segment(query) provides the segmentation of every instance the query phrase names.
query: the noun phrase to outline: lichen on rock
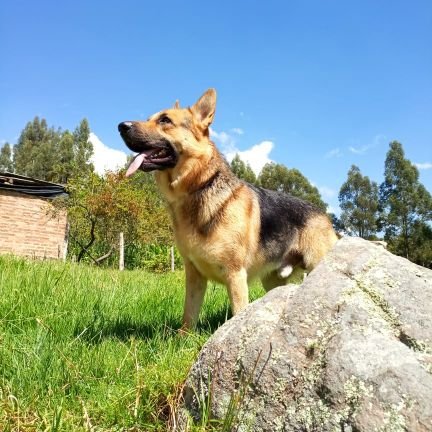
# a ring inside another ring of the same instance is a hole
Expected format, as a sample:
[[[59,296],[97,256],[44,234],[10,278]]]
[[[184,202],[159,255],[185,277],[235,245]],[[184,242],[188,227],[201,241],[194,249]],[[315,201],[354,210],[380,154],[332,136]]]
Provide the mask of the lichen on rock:
[[[350,431],[362,432],[432,431],[432,272],[393,255],[382,247],[358,238],[343,238],[300,286],[291,285],[274,289],[222,326],[204,346],[185,383],[183,410],[197,420],[201,418],[204,407],[210,417],[225,424],[225,430],[252,431]]]

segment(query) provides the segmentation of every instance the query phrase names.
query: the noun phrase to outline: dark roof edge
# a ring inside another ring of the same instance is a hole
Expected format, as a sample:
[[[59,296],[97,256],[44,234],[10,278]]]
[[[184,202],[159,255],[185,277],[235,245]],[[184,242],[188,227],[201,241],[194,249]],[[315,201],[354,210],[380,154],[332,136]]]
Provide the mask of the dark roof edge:
[[[21,175],[8,172],[0,172],[0,190],[5,190],[23,193],[29,195],[37,196],[45,198],[54,198],[63,195],[67,195],[66,189],[63,185],[33,178],[31,177]]]

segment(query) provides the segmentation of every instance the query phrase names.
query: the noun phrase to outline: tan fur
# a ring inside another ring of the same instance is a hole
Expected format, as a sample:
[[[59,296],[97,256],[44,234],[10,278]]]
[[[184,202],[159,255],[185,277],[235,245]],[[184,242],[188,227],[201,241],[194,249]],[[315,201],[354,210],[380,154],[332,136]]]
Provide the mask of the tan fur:
[[[210,88],[191,108],[182,109],[177,101],[172,109],[163,110],[173,122],[169,125],[162,125],[157,122],[162,112],[152,115],[148,121],[133,123],[143,138],[157,134],[166,138],[179,154],[177,164],[172,168],[155,172],[155,179],[168,204],[172,219],[176,243],[185,262],[186,280],[186,290],[183,329],[190,329],[196,323],[208,280],[217,281],[227,286],[233,314],[239,313],[248,303],[248,279],[261,276],[264,288],[270,289],[285,282],[287,273],[299,264],[299,256],[303,256],[304,266],[308,271],[312,270],[337,239],[327,218],[323,214],[311,218],[294,240],[288,255],[285,270],[276,268],[265,261],[264,254],[260,249],[260,209],[257,194],[244,183],[235,179],[218,151],[209,138],[209,127],[214,117],[216,102],[216,92]],[[213,182],[214,188],[205,188],[207,182]]]
[[[333,229],[329,220],[325,215],[320,215],[310,219],[306,225],[300,236],[299,243],[299,250],[302,252],[305,269],[310,272],[333,246],[338,239],[336,234]],[[321,239],[318,242],[317,239]]]

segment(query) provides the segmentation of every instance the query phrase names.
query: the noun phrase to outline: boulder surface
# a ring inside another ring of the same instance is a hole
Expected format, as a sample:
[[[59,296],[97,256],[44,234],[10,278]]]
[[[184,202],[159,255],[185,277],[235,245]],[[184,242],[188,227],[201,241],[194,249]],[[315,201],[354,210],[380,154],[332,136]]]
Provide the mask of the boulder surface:
[[[203,348],[186,381],[178,422],[184,429],[190,417],[201,422],[204,416],[225,424],[225,430],[248,431],[365,431],[432,431],[432,271],[414,264],[385,250],[382,246],[357,238],[343,238],[305,280],[302,285],[290,285],[274,289],[219,328]]]

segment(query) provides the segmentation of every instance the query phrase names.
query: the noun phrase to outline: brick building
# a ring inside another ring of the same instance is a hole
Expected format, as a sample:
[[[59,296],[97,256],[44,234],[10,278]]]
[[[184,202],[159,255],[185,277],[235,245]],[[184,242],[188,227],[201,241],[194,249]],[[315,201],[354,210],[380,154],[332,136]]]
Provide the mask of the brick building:
[[[53,218],[48,212],[52,207],[51,201],[56,198],[66,193],[64,187],[60,185],[10,173],[0,173],[0,253],[9,253],[17,255],[41,258],[48,258],[65,259],[67,250],[67,216],[64,212]]]

